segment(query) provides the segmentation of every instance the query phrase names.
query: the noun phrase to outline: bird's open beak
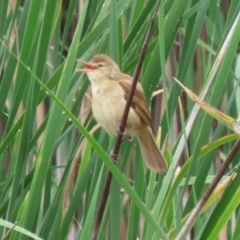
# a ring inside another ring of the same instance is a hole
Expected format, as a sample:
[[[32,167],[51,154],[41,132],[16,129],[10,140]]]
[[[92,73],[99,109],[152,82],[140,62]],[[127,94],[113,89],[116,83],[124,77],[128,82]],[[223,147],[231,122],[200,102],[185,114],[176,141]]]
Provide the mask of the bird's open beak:
[[[85,69],[79,69],[75,70],[78,72],[82,72],[85,73],[93,71],[94,70],[98,68],[94,65],[88,62],[87,62],[80,60],[79,60],[85,67]]]

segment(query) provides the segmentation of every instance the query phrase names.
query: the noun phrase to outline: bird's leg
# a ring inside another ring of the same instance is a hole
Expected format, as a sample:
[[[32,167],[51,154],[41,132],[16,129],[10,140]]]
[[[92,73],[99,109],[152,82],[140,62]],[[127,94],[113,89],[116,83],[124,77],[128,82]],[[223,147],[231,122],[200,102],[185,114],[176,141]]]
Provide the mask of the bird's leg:
[[[123,127],[120,122],[119,124],[118,122],[118,129],[117,130],[118,134],[119,134],[123,136],[126,134],[126,130],[125,129],[123,133],[121,129]]]
[[[117,161],[120,156],[118,155],[120,154],[115,154],[113,150],[111,150],[110,154],[111,158],[115,165]]]
[[[132,141],[133,139],[133,137],[129,135],[124,135],[123,138],[123,140],[127,139],[128,141]]]
[[[121,126],[119,125],[121,125],[119,122],[118,127],[118,131],[117,129],[118,134],[122,135],[122,140],[128,139],[126,140],[132,141],[133,139],[133,137],[129,135],[127,135],[126,130],[126,128],[123,133],[121,130]]]

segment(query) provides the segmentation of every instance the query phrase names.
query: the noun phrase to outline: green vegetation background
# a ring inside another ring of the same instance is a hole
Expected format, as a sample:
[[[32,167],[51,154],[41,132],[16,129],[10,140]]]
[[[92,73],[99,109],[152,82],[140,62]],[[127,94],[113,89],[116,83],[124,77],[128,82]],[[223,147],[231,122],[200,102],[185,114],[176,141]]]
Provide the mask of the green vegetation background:
[[[240,108],[239,85],[239,54],[240,4],[238,0],[226,1],[197,0],[187,1],[162,0],[154,27],[141,74],[141,79],[152,114],[156,131],[161,127],[161,145],[170,167],[166,174],[157,174],[146,169],[136,142],[124,142],[121,147],[121,157],[115,167],[108,155],[116,141],[102,130],[91,132],[96,124],[89,110],[90,99],[89,84],[87,77],[74,71],[81,66],[76,61],[77,57],[88,61],[95,53],[105,53],[111,56],[120,66],[123,71],[133,75],[156,1],[133,0],[53,1],[10,0],[0,2],[0,233],[1,240],[8,233],[8,239],[29,239],[30,232],[35,233],[32,239],[90,239],[94,221],[108,168],[114,174],[109,199],[100,230],[99,239],[175,239],[190,212],[196,205],[230,151],[238,137],[203,111],[185,95],[173,79],[174,76],[199,96],[205,93],[205,101],[237,120]],[[240,198],[239,179],[239,154],[237,154],[231,166],[202,212],[198,216],[190,233],[191,239],[239,239],[240,228],[239,202]],[[152,93],[161,87],[165,91],[156,97],[151,97]],[[178,161],[180,167],[175,171]]]

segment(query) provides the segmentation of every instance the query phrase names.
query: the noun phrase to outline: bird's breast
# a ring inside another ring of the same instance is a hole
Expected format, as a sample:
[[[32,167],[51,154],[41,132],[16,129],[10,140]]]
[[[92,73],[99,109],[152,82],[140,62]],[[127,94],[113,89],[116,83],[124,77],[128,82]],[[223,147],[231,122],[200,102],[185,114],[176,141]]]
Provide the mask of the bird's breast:
[[[125,98],[125,94],[122,88],[117,81],[109,81],[105,84],[92,85],[92,109],[93,115],[97,122],[109,133],[116,136],[119,125],[121,121],[126,102]],[[127,125],[126,131],[128,135],[136,136],[135,127],[141,124],[140,119],[137,115],[133,109],[130,109]]]

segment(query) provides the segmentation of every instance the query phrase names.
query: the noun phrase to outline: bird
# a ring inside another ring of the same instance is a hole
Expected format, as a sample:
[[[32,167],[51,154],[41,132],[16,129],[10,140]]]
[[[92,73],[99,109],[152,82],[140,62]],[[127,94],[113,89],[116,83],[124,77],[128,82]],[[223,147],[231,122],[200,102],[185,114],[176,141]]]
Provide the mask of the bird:
[[[92,97],[92,113],[97,122],[111,135],[116,136],[118,133],[119,125],[121,121],[125,106],[131,87],[133,78],[129,75],[122,72],[117,64],[111,58],[104,54],[96,55],[88,62],[80,60],[85,68],[81,69],[77,69],[77,72],[86,73],[91,83]],[[134,94],[126,124],[124,135],[128,138],[137,137],[144,160],[148,168],[157,172],[165,172],[168,166],[164,157],[160,150],[155,143],[152,125],[152,120],[146,101],[143,89],[140,83],[138,81]]]

